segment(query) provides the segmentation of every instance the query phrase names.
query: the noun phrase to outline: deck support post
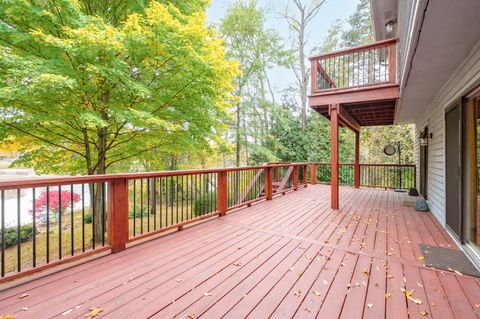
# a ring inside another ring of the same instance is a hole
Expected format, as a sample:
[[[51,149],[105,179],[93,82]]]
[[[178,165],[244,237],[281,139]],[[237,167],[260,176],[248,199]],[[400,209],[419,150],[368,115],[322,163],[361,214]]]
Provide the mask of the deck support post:
[[[355,149],[354,168],[354,187],[359,189],[360,185],[360,136],[360,132],[354,132],[355,134]]]
[[[266,200],[272,200],[273,196],[273,192],[272,169],[271,167],[267,167],[266,169],[265,167],[265,190]]]
[[[217,207],[219,214],[219,216],[225,216],[228,209],[228,192],[227,188],[228,186],[228,180],[227,171],[219,171],[217,174]]]
[[[311,163],[310,172],[310,176],[312,186],[317,184],[317,167],[315,163]]]
[[[125,178],[112,180],[108,185],[108,197],[109,195],[108,204],[108,239],[112,253],[117,253],[125,250],[129,235],[128,225],[128,180]]]
[[[339,113],[340,104],[334,104],[329,106],[330,117],[331,127],[331,209],[339,209]]]
[[[293,165],[293,188],[295,191],[298,190],[299,182],[299,166],[295,165],[294,167]]]

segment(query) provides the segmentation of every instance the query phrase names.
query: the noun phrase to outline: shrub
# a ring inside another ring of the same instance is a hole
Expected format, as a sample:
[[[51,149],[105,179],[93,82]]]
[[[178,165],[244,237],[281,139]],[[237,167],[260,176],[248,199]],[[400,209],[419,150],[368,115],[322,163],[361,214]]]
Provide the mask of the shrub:
[[[216,208],[216,192],[210,192],[196,198],[193,203],[194,209],[193,209],[195,217],[201,216],[205,214],[209,213],[215,210]]]
[[[87,224],[91,224],[93,222],[93,218],[91,214],[85,214],[84,219],[85,223]]]
[[[148,215],[149,214],[145,212],[144,211],[142,215],[142,211],[135,211],[135,214],[132,210],[129,214],[129,217],[130,219],[135,218],[147,217]]]
[[[4,233],[5,241],[5,248],[9,247],[14,246],[17,244],[17,227],[7,227],[4,229],[5,235]],[[34,231],[33,230],[33,226],[30,224],[26,225],[24,225],[20,227],[20,240],[21,242],[25,242],[33,238]],[[1,237],[0,239],[0,246],[1,244]]]
[[[80,201],[80,195],[76,193],[73,193],[67,190],[57,191],[59,190],[50,190],[49,192],[43,191],[40,195],[35,201],[35,218],[40,221],[46,222],[47,206],[47,194],[48,196],[49,207],[50,215],[50,221],[58,219],[59,215],[64,213],[70,206],[72,200],[74,204]],[[33,214],[32,209],[29,213]]]

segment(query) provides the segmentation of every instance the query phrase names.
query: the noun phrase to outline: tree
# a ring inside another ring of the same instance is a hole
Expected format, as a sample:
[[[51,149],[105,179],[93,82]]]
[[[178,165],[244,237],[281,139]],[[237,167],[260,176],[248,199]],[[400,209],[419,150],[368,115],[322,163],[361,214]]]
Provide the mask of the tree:
[[[222,40],[214,30],[206,26],[205,8],[208,1],[126,1],[116,0],[97,2],[84,0],[68,1],[0,1],[0,141],[15,136],[27,136],[33,141],[18,162],[34,166],[41,173],[100,174],[115,170],[115,166],[157,149],[168,150],[171,141],[205,147],[221,135],[231,102],[232,78],[239,72],[236,63],[226,59]],[[95,205],[100,205],[100,187],[96,187]],[[102,234],[96,234],[94,238],[101,238]]]
[[[256,0],[238,1],[230,6],[226,15],[221,22],[220,29],[225,39],[227,48],[227,56],[238,61],[241,67],[241,74],[234,80],[235,87],[234,94],[236,98],[235,115],[235,122],[232,124],[236,149],[235,163],[238,167],[241,162],[241,152],[243,147],[245,156],[248,162],[248,137],[252,137],[255,141],[259,136],[262,141],[268,128],[268,116],[270,103],[266,99],[266,86],[269,90],[273,101],[275,101],[275,94],[269,80],[267,73],[270,68],[284,62],[285,58],[288,54],[282,47],[280,37],[272,30],[265,28],[265,11],[259,8]],[[247,132],[248,128],[253,128],[253,136]]]
[[[343,32],[342,37],[343,47],[352,47],[371,43],[374,41],[371,16],[370,5],[370,0],[361,0],[357,5],[356,10],[348,19],[347,21],[349,28]]]
[[[295,48],[297,52],[297,59],[291,64],[297,81],[301,104],[301,129],[304,130],[306,126],[307,116],[307,98],[309,75],[306,59],[305,47],[307,39],[306,32],[309,25],[315,17],[326,0],[292,0],[292,1],[297,12],[297,14],[291,14],[288,7],[283,14],[295,36]]]

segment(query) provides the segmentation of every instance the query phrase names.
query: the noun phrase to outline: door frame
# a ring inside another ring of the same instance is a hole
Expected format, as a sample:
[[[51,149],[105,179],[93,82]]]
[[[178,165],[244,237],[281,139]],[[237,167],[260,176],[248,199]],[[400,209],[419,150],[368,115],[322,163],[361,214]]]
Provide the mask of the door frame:
[[[444,160],[445,173],[445,226],[452,236],[462,244],[465,244],[464,227],[465,214],[464,209],[464,194],[463,185],[464,163],[464,159],[463,155],[464,151],[465,123],[464,111],[465,103],[465,97],[462,96],[459,100],[453,101],[448,107],[444,109],[444,121],[445,125],[444,129],[445,135],[444,141],[445,161]],[[446,136],[447,132],[447,114],[456,107],[459,107],[459,137],[458,142],[460,151],[458,155],[459,156],[458,160],[459,164],[458,173],[459,178],[458,185],[458,192],[457,196],[458,204],[457,210],[461,214],[460,219],[459,231],[458,235],[447,223],[448,205],[447,203],[448,199],[447,195],[448,191],[447,186],[447,140]]]

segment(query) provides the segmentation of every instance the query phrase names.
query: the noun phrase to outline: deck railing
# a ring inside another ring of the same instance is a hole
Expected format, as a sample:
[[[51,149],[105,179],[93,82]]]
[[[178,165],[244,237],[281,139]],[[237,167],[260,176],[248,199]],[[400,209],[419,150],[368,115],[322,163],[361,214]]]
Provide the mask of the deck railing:
[[[399,165],[397,164],[360,164],[360,187],[374,187],[390,189],[394,189],[398,188],[403,189],[408,189],[416,186],[416,166],[408,164]],[[354,185],[354,164],[349,164],[341,163],[339,166],[339,183],[342,185],[346,185],[350,186]],[[317,181],[319,183],[330,183],[331,174],[330,163],[315,163],[316,167]]]
[[[129,243],[171,230],[182,230],[185,225],[198,222],[207,218],[224,215],[229,211],[262,200],[270,200],[275,196],[306,186],[308,182],[308,163],[280,163],[260,166],[201,170],[175,171],[72,177],[40,178],[28,180],[0,182],[0,247],[1,251],[0,282],[6,281],[57,265],[101,252],[119,252]]]
[[[350,88],[359,88],[378,85],[396,84],[396,47],[397,39],[395,38],[365,45],[325,54],[310,57],[311,65],[311,93],[313,94]]]

